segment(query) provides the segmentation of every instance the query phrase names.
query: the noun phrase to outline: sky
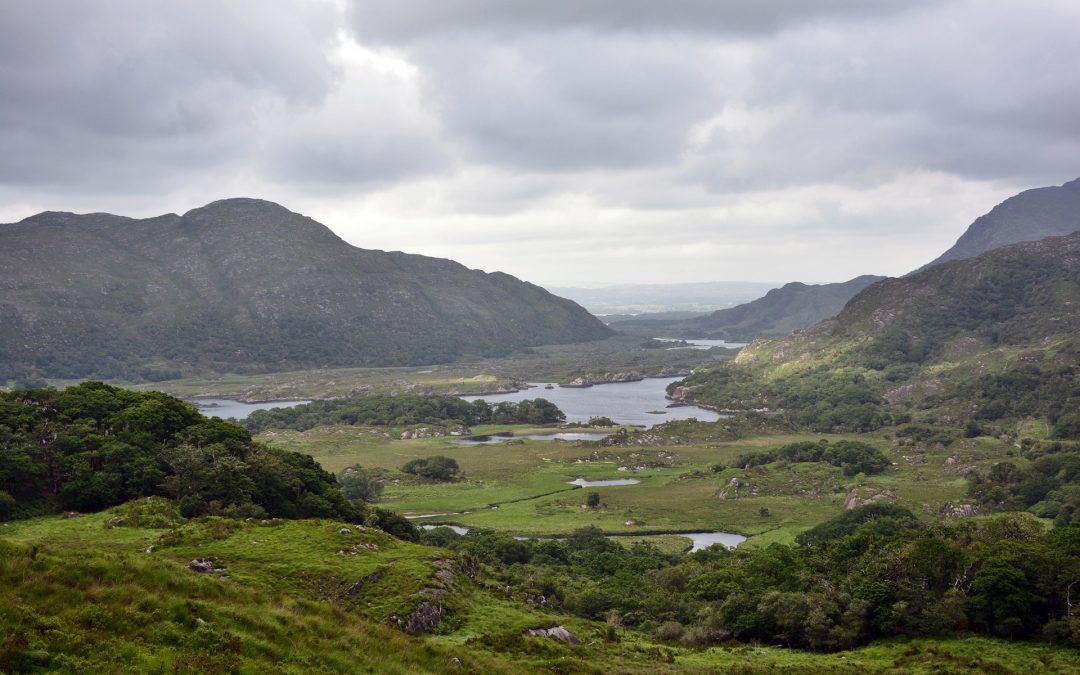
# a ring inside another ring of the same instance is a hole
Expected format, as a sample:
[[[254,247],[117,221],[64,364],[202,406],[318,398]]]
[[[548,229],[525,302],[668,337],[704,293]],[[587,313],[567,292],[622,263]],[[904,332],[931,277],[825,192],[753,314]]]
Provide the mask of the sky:
[[[836,282],[864,273],[902,275],[939,255],[980,215],[1022,189],[1063,183],[1080,175],[1080,3],[1073,0],[572,0],[267,0],[263,1],[7,0],[0,7],[0,222],[14,222],[41,211],[107,212],[136,217],[182,212],[228,196],[260,197],[313,217],[356,246],[452,258],[472,268],[503,271],[545,286],[718,281]]]

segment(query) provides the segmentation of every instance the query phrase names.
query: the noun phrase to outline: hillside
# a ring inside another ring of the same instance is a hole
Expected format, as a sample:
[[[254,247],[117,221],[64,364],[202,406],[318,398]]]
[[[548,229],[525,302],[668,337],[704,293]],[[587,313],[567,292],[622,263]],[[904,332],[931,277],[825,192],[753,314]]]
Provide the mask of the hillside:
[[[865,275],[840,283],[815,285],[793,282],[771,290],[763,297],[731,308],[719,310],[707,315],[682,321],[662,321],[647,319],[619,322],[616,327],[620,331],[637,335],[650,336],[721,339],[739,342],[772,335],[784,335],[836,315],[852,297],[871,284],[885,277]]]
[[[1025,241],[1036,241],[1045,237],[1066,235],[1080,230],[1080,178],[1059,186],[1044,187],[1024,191],[1006,200],[973,222],[953,246],[935,260],[922,267],[919,271],[938,264],[952,260],[966,259],[996,248]]]
[[[952,422],[1040,417],[1054,424],[1080,401],[1077,379],[1080,346],[1080,233],[1000,248],[974,258],[942,264],[901,279],[886,279],[867,288],[852,300],[837,317],[782,339],[757,341],[745,349],[733,363],[691,376],[675,397],[722,407],[784,409],[801,425],[822,429],[868,430],[916,416],[933,417]]]
[[[498,355],[529,346],[606,338],[610,331],[578,305],[509,275],[470,270],[451,260],[354,248],[317,222],[268,201],[229,198],[185,213],[140,220],[105,214],[42,213],[0,229],[0,380],[20,376],[164,378],[196,370],[242,372],[305,367],[415,365],[448,361],[460,355]]]

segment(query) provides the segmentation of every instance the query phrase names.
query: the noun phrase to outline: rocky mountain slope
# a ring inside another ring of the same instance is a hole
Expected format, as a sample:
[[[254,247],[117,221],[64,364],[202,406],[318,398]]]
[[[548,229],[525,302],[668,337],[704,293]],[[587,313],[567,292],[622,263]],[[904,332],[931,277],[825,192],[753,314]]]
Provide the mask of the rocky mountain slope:
[[[951,248],[919,270],[951,260],[966,259],[996,248],[1024,241],[1036,241],[1045,237],[1066,235],[1080,230],[1080,178],[1059,186],[1044,187],[1024,191],[1004,201],[989,212],[975,220]]]
[[[795,282],[770,290],[764,297],[735,307],[719,310],[704,316],[676,322],[643,319],[619,322],[615,326],[619,331],[638,335],[691,338],[708,338],[732,341],[747,341],[760,337],[786,334],[836,315],[852,297],[871,284],[885,277],[865,275],[840,283],[813,285]]]
[[[676,393],[677,398],[724,407],[796,410],[798,423],[817,428],[865,430],[890,423],[890,416],[934,409],[933,415],[955,420],[1039,416],[1053,422],[1070,407],[1080,403],[1080,250],[1080,233],[1003,247],[966,260],[950,261],[900,279],[887,279],[870,286],[850,301],[838,316],[783,338],[757,341],[744,349],[733,363],[691,376]]]
[[[527,346],[607,338],[611,331],[576,304],[506,274],[470,270],[452,260],[355,248],[315,221],[270,202],[252,199],[227,199],[185,213],[140,220],[112,215],[46,212],[0,228],[0,380],[20,376],[162,378],[198,369],[215,371],[276,370],[315,366],[414,365],[447,361],[463,354],[484,356],[502,354]]]

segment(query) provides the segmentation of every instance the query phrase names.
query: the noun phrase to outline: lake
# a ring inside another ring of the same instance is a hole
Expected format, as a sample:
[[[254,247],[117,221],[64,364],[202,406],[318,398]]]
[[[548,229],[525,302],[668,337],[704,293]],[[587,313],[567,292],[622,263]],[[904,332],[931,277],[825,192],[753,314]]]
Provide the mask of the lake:
[[[201,397],[186,400],[198,408],[201,413],[207,416],[215,416],[224,419],[233,418],[239,420],[245,419],[249,415],[256,410],[286,408],[312,402],[308,400],[276,401],[271,401],[248,403],[228,399]]]
[[[636,382],[600,384],[582,388],[555,387],[551,389],[545,389],[546,383],[530,383],[531,388],[511,393],[461,397],[469,401],[484,399],[492,403],[541,398],[548,400],[565,413],[568,422],[586,423],[591,417],[605,416],[620,424],[629,424],[649,427],[666,421],[693,418],[703,421],[715,421],[721,417],[718,413],[694,406],[666,407],[671,403],[666,398],[666,386],[683,378],[674,377],[670,378],[649,378]]]

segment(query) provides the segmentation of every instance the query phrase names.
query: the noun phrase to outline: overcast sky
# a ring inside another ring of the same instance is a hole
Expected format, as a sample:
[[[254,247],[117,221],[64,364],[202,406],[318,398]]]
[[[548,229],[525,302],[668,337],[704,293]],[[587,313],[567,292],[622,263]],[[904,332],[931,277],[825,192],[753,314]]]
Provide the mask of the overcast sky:
[[[0,222],[12,222],[43,210],[102,211],[141,217],[186,210],[233,195],[265,198],[317,219],[357,246],[428,254],[554,286],[703,281],[837,281],[865,273],[900,275],[938,256],[977,217],[1014,192],[1080,177],[1080,3],[1073,0],[664,0],[411,0],[95,1],[6,0],[0,7]]]

